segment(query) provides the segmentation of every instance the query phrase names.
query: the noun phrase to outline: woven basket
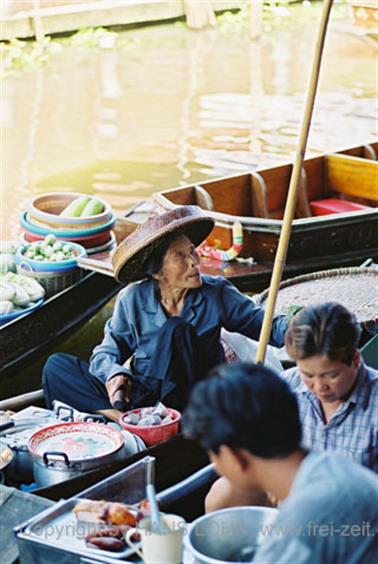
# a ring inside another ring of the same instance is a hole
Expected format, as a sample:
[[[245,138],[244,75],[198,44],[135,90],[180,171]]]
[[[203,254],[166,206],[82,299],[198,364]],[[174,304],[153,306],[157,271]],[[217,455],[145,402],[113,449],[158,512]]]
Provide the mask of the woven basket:
[[[367,268],[353,267],[328,270],[299,276],[285,281],[280,284],[275,310],[276,313],[287,313],[288,307],[295,304],[305,306],[315,303],[334,302],[342,303],[349,311],[354,313],[359,321],[365,323],[378,323],[378,268]],[[266,290],[254,298],[260,305],[264,306],[269,290]]]
[[[24,267],[27,265],[23,264],[17,266],[17,273],[34,278],[44,288],[46,293],[45,296],[47,298],[67,288],[81,279],[83,275],[83,271],[81,268],[77,267],[61,272],[57,271],[53,272],[37,272]]]

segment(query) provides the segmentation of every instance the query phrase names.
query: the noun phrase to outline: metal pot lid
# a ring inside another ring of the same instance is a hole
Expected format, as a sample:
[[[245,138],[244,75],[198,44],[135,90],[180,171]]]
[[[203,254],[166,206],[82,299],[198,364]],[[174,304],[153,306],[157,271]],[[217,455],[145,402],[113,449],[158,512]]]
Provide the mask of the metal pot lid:
[[[64,452],[68,457],[70,461],[81,461],[106,456],[115,452],[124,446],[124,438],[121,432],[106,424],[90,422],[68,422],[50,426],[39,430],[32,435],[28,442],[28,448],[32,455],[42,459],[45,452]]]

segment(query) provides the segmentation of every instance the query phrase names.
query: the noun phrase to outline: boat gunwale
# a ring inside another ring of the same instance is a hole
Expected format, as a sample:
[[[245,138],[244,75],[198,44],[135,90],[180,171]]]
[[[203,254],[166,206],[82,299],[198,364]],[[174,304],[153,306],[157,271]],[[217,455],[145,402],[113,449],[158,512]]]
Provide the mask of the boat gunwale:
[[[366,209],[327,215],[302,218],[295,218],[292,223],[292,232],[306,231],[310,229],[327,228],[341,224],[345,224],[347,219],[349,224],[358,223],[362,220],[373,220],[378,219],[378,208],[370,208]],[[245,230],[253,229],[255,231],[269,231],[275,233],[279,233],[282,228],[283,220],[279,219],[263,218],[248,216],[233,215],[221,212],[205,210],[205,213],[214,219],[216,226],[230,228],[236,222],[240,222]],[[160,207],[164,203],[164,208],[175,209],[176,205],[163,195],[171,190],[153,194],[153,198]]]

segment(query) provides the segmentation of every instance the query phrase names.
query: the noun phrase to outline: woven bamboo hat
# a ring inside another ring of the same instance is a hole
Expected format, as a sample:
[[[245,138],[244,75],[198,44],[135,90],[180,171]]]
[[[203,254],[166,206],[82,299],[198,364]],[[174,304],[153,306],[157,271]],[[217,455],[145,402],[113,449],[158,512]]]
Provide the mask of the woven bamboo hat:
[[[198,206],[188,206],[179,207],[159,215],[154,216],[144,222],[121,242],[113,254],[112,260],[115,277],[120,282],[130,282],[142,279],[146,276],[144,267],[148,260],[167,235],[177,231],[181,234],[185,235],[197,246],[206,239],[214,225],[214,220],[203,212]]]

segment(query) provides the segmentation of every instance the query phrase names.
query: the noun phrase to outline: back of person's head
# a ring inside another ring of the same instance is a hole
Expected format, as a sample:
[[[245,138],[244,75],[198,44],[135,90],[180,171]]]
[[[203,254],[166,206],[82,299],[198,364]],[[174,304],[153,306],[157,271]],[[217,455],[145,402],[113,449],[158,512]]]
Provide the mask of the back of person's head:
[[[271,370],[263,366],[246,363],[235,363],[216,368],[210,377],[200,382],[195,386],[183,418],[183,428],[185,436],[199,441],[204,448],[217,453],[221,445],[248,450],[251,454],[264,458],[285,457],[299,448],[301,437],[301,430],[296,399],[284,380]]]
[[[351,365],[359,340],[361,328],[355,316],[339,303],[333,302],[311,305],[298,312],[292,320],[285,336],[285,343],[288,354],[295,360],[301,360],[316,355],[326,356],[329,360],[338,361]]]

